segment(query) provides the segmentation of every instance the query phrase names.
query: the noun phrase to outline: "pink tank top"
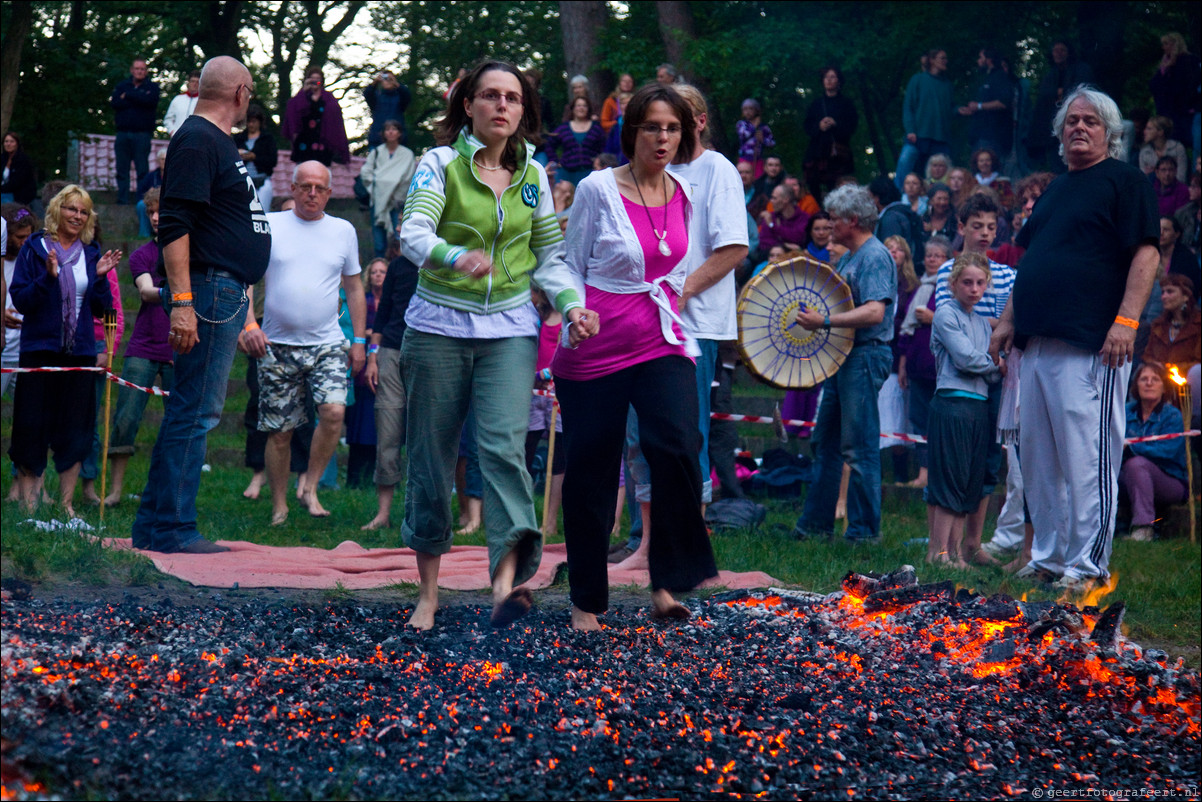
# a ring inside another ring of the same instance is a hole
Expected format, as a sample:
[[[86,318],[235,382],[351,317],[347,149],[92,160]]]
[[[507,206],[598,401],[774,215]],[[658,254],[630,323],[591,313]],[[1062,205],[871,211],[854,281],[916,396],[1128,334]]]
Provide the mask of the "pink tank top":
[[[585,380],[602,377],[639,363],[666,356],[686,356],[683,333],[675,322],[671,326],[681,344],[673,345],[664,338],[660,322],[660,309],[647,293],[620,294],[585,286],[585,306],[599,314],[601,331],[597,336],[581,343],[576,349],[560,348],[553,361],[552,371],[555,376],[575,380]],[[664,226],[664,207],[645,207],[623,197],[625,210],[634,228],[643,251],[646,281],[650,282],[667,275],[686,254],[688,247],[688,230],[685,224],[683,193],[678,189],[667,205],[667,232],[665,239],[672,256],[663,256],[659,250],[659,239],[652,229]],[[678,296],[665,282],[662,286],[669,297],[673,310],[677,309]]]

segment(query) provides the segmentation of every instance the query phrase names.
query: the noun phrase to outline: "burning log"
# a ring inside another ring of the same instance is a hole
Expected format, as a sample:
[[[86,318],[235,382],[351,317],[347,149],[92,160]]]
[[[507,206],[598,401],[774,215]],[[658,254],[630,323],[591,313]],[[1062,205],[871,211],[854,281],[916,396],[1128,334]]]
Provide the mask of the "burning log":
[[[950,581],[921,585],[915,585],[886,590],[878,590],[864,599],[864,612],[869,613],[896,610],[922,603],[930,603],[953,600],[956,592],[954,583]]]
[[[1120,634],[1120,628],[1125,612],[1125,602],[1119,601],[1109,606],[1097,620],[1090,637],[1091,641],[1103,647],[1113,648]]]

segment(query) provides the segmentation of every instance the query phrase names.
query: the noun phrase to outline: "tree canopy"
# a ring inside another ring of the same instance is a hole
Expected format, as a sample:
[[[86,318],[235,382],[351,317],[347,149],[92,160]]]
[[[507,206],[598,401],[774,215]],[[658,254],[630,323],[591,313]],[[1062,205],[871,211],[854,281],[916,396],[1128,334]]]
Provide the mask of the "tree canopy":
[[[1201,22],[1198,4],[1179,2],[871,2],[750,2],[562,3],[539,0],[524,2],[368,2],[364,0],[212,0],[166,4],[128,0],[99,3],[72,1],[0,4],[4,33],[3,118],[20,133],[44,180],[64,168],[70,132],[112,132],[113,121],[107,98],[135,57],[145,57],[162,89],[162,113],[189,71],[219,53],[241,57],[252,67],[258,100],[277,121],[283,104],[297,89],[303,68],[312,61],[325,66],[328,86],[350,106],[352,142],[363,148],[366,121],[356,121],[360,90],[378,68],[391,66],[414,93],[407,115],[411,146],[418,150],[432,143],[431,126],[443,109],[442,94],[458,69],[488,54],[544,73],[543,90],[556,114],[566,100],[568,65],[588,64],[595,102],[603,99],[620,73],[630,72],[639,83],[653,78],[656,65],[670,59],[709,96],[716,146],[733,156],[733,127],[743,98],[759,99],[787,165],[799,167],[806,143],[802,128],[805,111],[821,90],[819,67],[834,63],[846,74],[845,93],[855,101],[861,122],[853,142],[860,179],[893,169],[902,136],[901,98],[922,52],[935,46],[947,49],[957,100],[967,99],[975,78],[976,54],[982,46],[997,47],[1034,90],[1045,71],[1052,40],[1066,38],[1093,68],[1099,86],[1117,98],[1123,111],[1151,104],[1147,83],[1160,57],[1159,36],[1172,29],[1183,33],[1196,53]],[[573,18],[586,13],[587,37]]]

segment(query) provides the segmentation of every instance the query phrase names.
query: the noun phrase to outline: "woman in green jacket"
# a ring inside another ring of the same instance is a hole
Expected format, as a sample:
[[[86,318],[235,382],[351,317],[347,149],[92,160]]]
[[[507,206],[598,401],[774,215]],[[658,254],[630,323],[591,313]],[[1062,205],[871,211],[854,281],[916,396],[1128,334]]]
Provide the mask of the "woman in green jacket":
[[[450,495],[460,433],[470,402],[475,410],[479,456],[484,480],[483,516],[487,534],[494,626],[504,626],[530,609],[533,595],[520,585],[533,576],[541,560],[542,536],[534,512],[531,481],[524,467],[524,446],[537,346],[537,314],[529,300],[532,279],[566,317],[572,345],[599,331],[597,317],[584,309],[563,261],[564,245],[546,175],[527,140],[540,131],[537,95],[521,72],[506,62],[483,61],[455,86],[437,131],[440,145],[423,156],[410,187],[401,228],[402,253],[421,268],[417,289],[408,309],[400,362],[408,403],[407,443],[409,458],[403,537],[417,553],[420,582],[419,600],[407,626],[425,630],[432,628],[437,607],[440,557],[451,548],[452,530]]]

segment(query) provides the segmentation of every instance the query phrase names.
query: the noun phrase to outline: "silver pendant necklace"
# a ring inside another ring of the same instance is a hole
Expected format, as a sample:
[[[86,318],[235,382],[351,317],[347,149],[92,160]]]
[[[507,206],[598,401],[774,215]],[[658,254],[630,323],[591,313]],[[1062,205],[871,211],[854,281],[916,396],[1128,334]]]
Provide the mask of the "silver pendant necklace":
[[[640,200],[646,213],[653,232],[658,240],[658,251],[665,257],[671,257],[672,251],[666,240],[668,220],[668,198],[666,188],[666,176],[661,175],[665,200],[664,209],[664,224],[662,233],[655,228],[654,223],[649,210],[644,200],[638,180],[632,168],[631,175],[636,185],[636,189],[640,197]]]

